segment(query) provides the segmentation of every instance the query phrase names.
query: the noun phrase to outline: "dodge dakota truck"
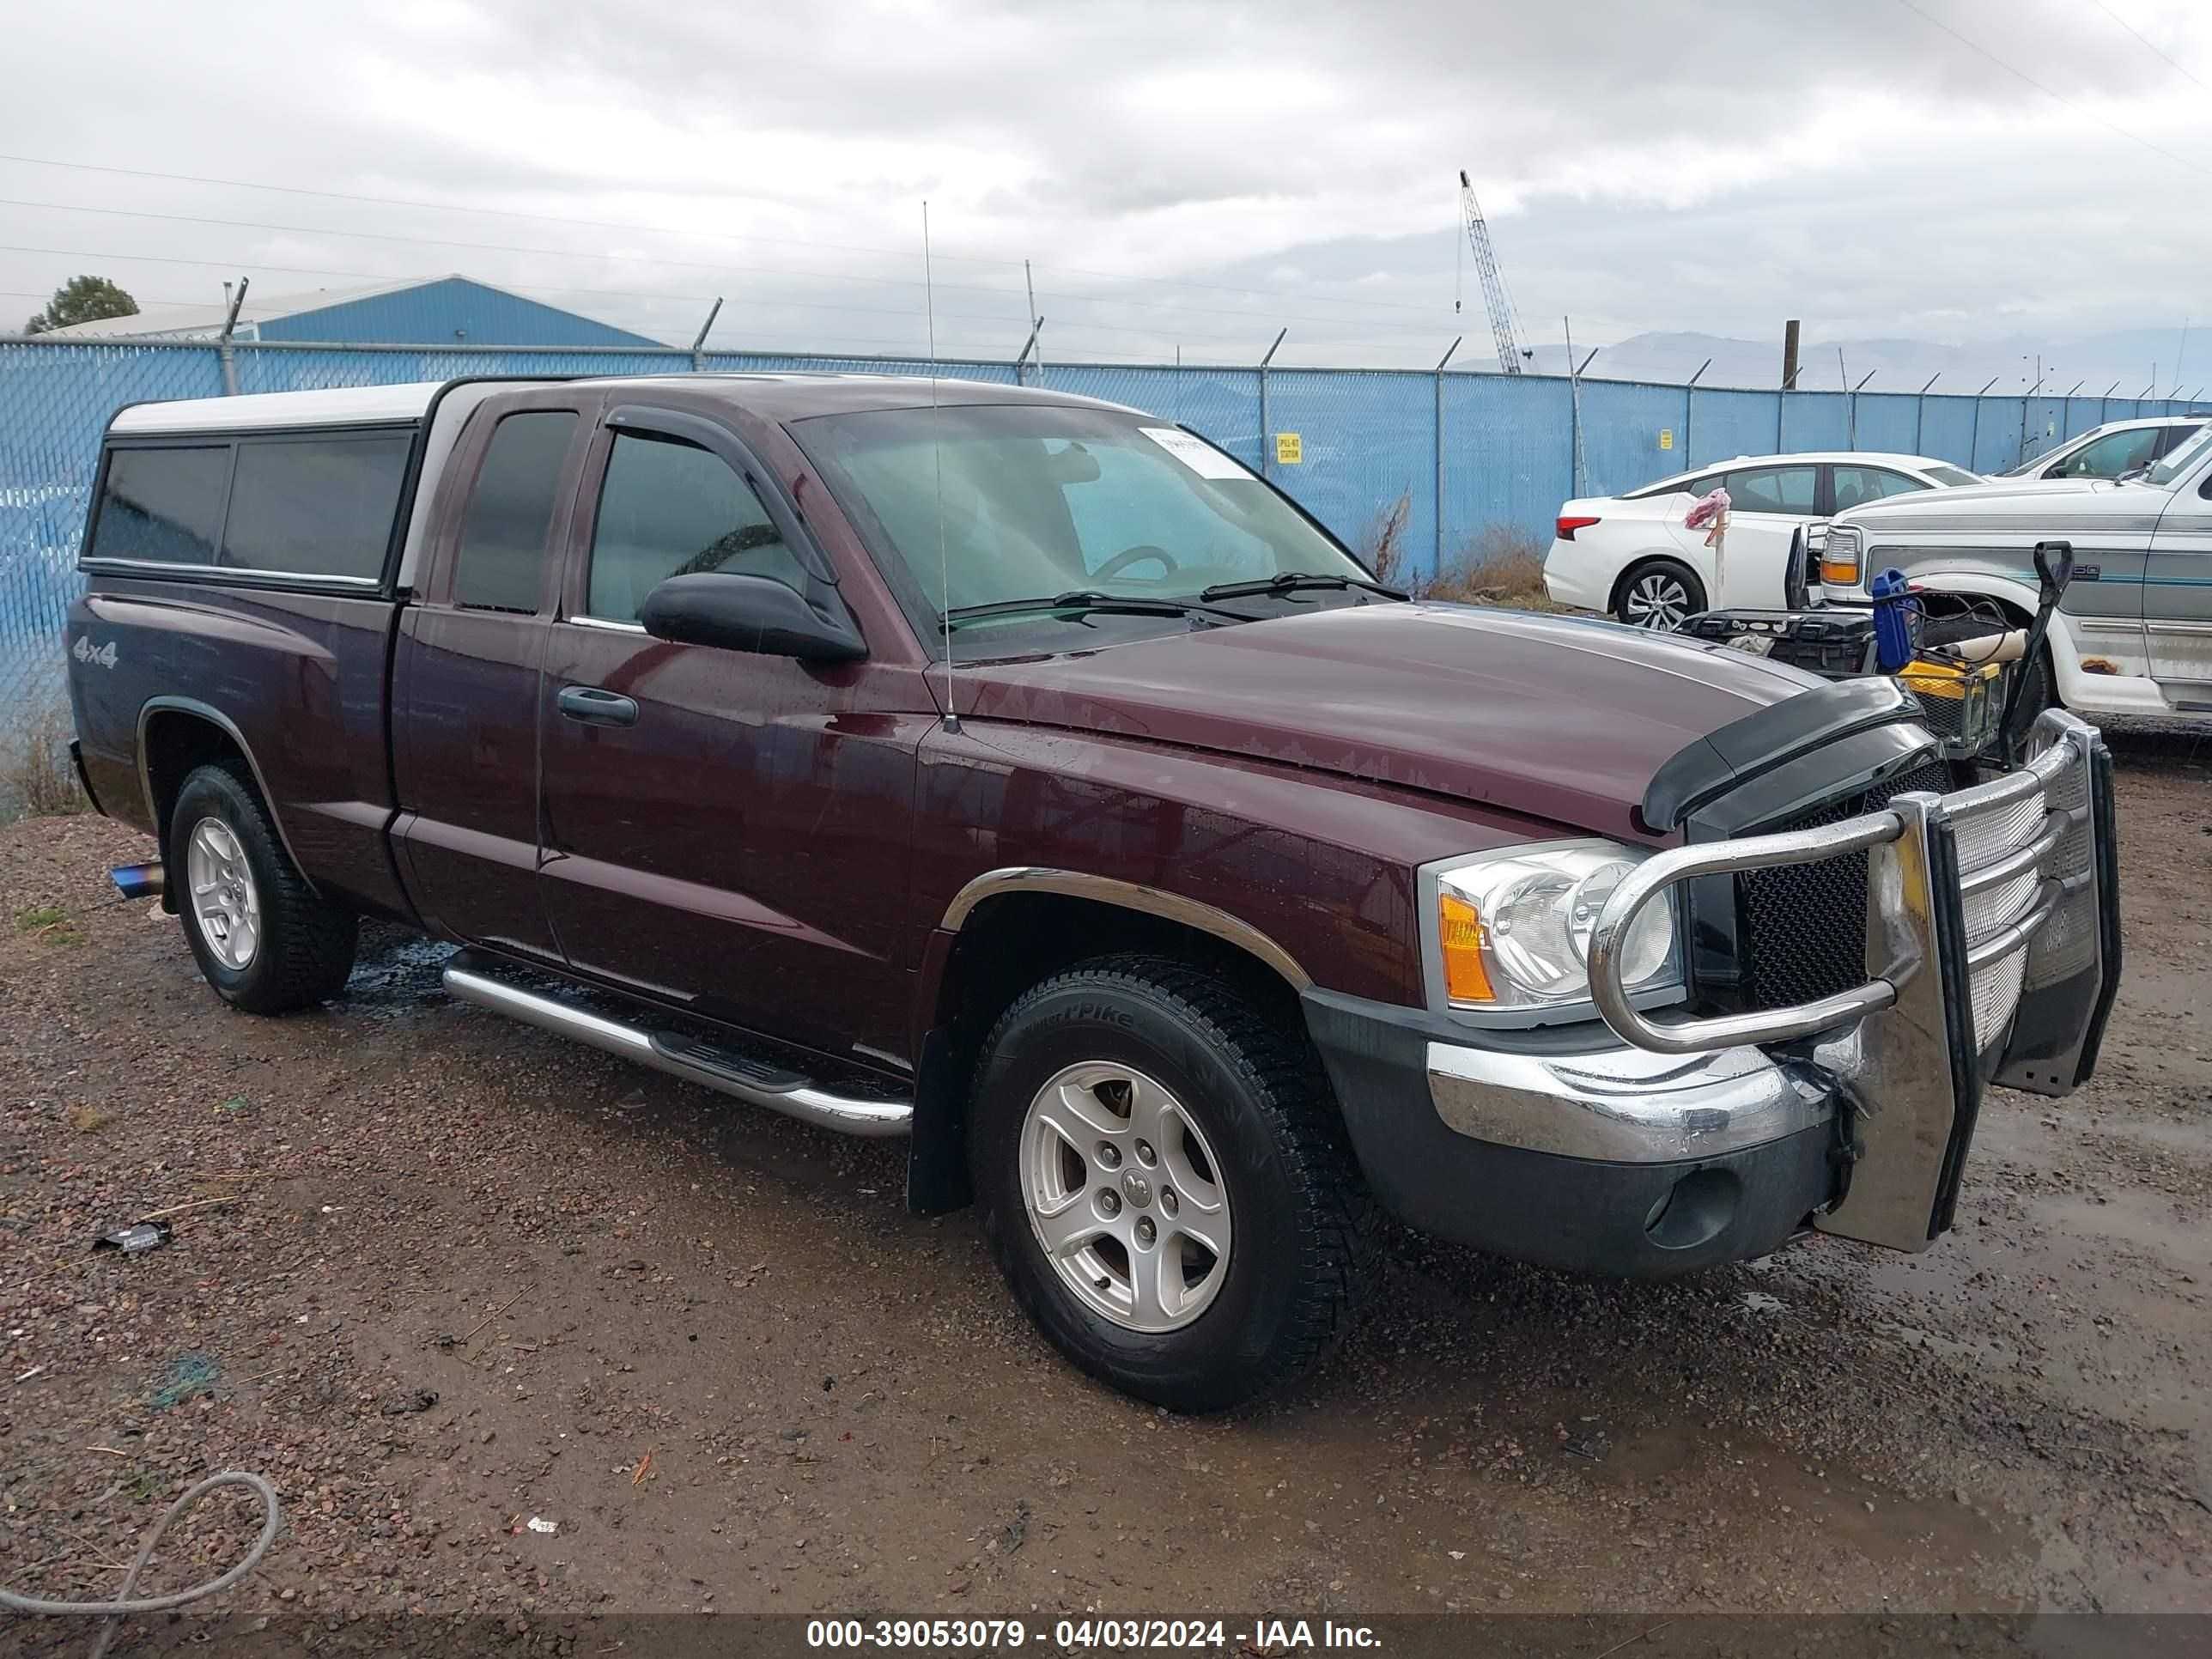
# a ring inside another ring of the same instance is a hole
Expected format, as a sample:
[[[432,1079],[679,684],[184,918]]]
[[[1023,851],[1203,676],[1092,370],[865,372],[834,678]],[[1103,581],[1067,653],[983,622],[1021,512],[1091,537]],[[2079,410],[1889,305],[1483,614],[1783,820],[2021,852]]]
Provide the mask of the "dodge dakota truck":
[[[1961,780],[1892,682],[1830,683],[1733,651],[1598,623],[1416,602],[1393,592],[1289,498],[1201,435],[1126,407],[1030,389],[874,376],[745,374],[400,386],[137,405],[105,437],[67,639],[81,775],[101,811],[159,837],[161,860],[118,874],[174,910],[210,988],[238,1010],[276,1015],[342,994],[366,916],[458,945],[443,979],[455,997],[833,1132],[908,1138],[908,1201],[926,1212],[971,1204],[1018,1301],[1072,1360],[1127,1392],[1183,1410],[1229,1407],[1311,1364],[1374,1279],[1377,1209],[1475,1248],[1576,1270],[1655,1277],[1760,1255],[1808,1231],[1919,1251],[1950,1227],[1986,1085],[2065,1095],[2089,1075],[2120,970],[2110,758],[2089,726],[2052,710],[2013,771]]]

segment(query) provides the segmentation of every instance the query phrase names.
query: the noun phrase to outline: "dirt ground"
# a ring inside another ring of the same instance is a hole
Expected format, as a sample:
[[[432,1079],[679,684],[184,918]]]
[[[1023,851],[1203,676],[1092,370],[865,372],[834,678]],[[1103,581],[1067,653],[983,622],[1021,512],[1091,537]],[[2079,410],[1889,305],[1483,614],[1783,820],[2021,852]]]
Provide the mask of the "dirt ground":
[[[1984,1113],[1955,1235],[1911,1259],[1823,1239],[1675,1285],[1594,1283],[1399,1237],[1372,1316],[1329,1366],[1294,1394],[1229,1419],[1182,1420],[1110,1395],[1063,1364],[1013,1309],[966,1217],[909,1218],[896,1146],[844,1142],[450,1002],[436,987],[442,947],[376,932],[345,1001],[283,1021],[228,1013],[200,983],[174,922],[112,899],[104,872],[151,848],[100,819],[39,819],[0,833],[0,1583],[52,1596],[111,1594],[143,1527],[192,1479],[226,1466],[263,1471],[283,1495],[286,1529],[222,1611],[270,1615],[489,1614],[518,1635],[543,1620],[648,1609],[946,1616],[1218,1612],[2212,1610],[2212,744],[2118,733],[2128,974],[2095,1083],[2063,1103],[1997,1093]],[[222,1499],[173,1534],[146,1588],[173,1587],[221,1569],[252,1530],[250,1507]],[[94,1237],[148,1212],[213,1199],[149,1254],[94,1253]],[[0,1643],[60,1639],[18,1620]]]

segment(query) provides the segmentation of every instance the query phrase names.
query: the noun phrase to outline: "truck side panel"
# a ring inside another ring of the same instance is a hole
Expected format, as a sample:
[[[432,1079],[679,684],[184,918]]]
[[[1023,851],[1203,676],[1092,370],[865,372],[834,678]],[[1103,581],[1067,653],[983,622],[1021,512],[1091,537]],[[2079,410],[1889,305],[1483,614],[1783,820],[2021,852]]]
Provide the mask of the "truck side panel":
[[[385,836],[394,813],[385,726],[386,669],[398,605],[384,599],[101,575],[71,610],[65,641],[71,656],[71,696],[86,772],[107,812],[149,833],[216,732],[246,754],[286,842],[307,879],[331,900],[413,923],[414,911],[397,879]]]

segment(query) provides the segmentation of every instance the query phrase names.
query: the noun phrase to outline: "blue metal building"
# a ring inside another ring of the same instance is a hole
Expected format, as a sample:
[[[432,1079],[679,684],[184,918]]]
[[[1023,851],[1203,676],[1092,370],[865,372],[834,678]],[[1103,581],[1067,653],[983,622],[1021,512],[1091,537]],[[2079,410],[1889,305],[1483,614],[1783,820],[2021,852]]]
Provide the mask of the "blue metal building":
[[[526,347],[658,346],[665,343],[457,274],[360,287],[264,297],[252,291],[240,308],[234,338],[264,342]],[[134,315],[82,324],[52,331],[46,338],[215,340],[222,332],[226,307],[213,303],[204,306],[154,306]]]

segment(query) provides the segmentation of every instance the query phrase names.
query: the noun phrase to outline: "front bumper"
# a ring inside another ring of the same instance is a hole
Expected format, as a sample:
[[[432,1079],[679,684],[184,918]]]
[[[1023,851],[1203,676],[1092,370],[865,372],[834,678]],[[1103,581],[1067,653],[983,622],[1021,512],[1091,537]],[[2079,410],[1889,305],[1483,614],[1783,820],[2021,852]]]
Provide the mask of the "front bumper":
[[[1307,1022],[1334,1083],[1362,1168],[1385,1204],[1409,1223],[1482,1248],[1562,1267],[1650,1277],[1763,1254],[1805,1225],[1907,1251],[1923,1249],[1950,1225],[1985,1081],[2062,1096],[2088,1078],[2120,973],[2110,760],[2091,727],[2054,710],[2038,721],[2028,763],[2006,777],[1946,795],[1901,793],[1880,811],[1817,829],[1695,844],[1656,854],[1620,885],[1598,920],[1591,946],[1593,996],[1607,1024],[1478,1034],[1440,1014],[1306,993]],[[1642,1012],[1628,1002],[1613,952],[1641,908],[1676,881],[1867,854],[1866,983],[1812,1004],[1701,1020]]]
[[[1308,991],[1307,1024],[1326,1063],[1367,1182],[1385,1207],[1413,1226],[1489,1252],[1565,1269],[1650,1279],[1766,1254],[1802,1227],[1836,1186],[1834,1092],[1821,1079],[1747,1048],[1686,1060],[1626,1048],[1595,1024],[1525,1034],[1528,1047],[1470,1046],[1465,1031],[1427,1012]]]

